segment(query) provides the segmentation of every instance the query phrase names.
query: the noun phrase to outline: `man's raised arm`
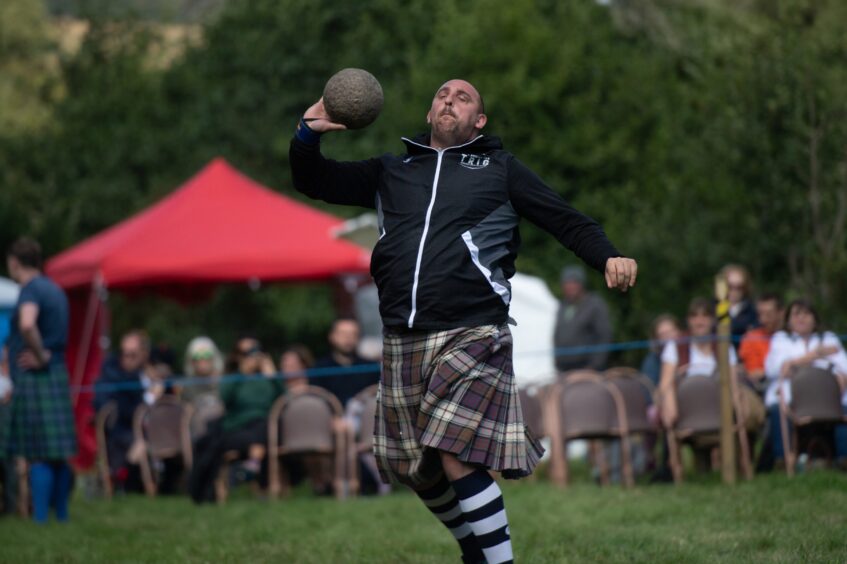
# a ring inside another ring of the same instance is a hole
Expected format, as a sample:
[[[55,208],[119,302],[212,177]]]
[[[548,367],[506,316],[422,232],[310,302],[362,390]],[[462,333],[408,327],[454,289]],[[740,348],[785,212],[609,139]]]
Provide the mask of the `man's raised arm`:
[[[333,204],[354,205],[371,208],[375,208],[375,198],[381,167],[380,159],[370,159],[361,161],[339,162],[324,157],[320,151],[320,138],[323,133],[346,129],[343,125],[331,122],[328,117],[321,99],[306,111],[298,126],[290,145],[289,156],[293,185],[297,190],[313,199],[319,199]]]

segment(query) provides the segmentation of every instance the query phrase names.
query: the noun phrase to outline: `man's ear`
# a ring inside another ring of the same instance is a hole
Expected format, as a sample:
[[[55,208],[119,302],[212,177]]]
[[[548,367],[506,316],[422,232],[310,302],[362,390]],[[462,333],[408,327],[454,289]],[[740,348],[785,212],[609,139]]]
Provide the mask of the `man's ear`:
[[[475,128],[480,130],[486,125],[487,121],[487,117],[486,115],[481,113],[478,116],[474,126]]]
[[[426,117],[426,122],[428,125],[431,124],[431,110],[427,112]]]

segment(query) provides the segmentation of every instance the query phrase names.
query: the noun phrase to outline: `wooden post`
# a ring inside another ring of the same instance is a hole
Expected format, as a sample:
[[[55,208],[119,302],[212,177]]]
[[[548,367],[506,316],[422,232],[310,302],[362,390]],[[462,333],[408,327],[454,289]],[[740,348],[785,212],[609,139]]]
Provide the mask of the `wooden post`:
[[[724,277],[718,276],[715,283],[716,297],[718,301],[716,314],[718,322],[717,333],[718,368],[720,381],[720,404],[721,414],[720,444],[722,479],[725,484],[734,484],[736,480],[736,471],[733,408],[730,363],[729,365],[730,329],[729,304],[727,297],[728,293],[727,283]]]

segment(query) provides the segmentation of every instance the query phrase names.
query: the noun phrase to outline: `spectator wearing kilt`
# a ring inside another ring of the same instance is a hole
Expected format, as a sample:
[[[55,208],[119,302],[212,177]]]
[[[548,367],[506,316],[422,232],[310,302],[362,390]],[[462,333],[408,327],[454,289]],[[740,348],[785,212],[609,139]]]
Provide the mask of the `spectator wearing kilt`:
[[[404,140],[406,153],[353,162],[327,160],[320,152],[320,134],[345,127],[331,121],[321,99],[306,111],[291,142],[290,161],[294,186],[308,196],[337,204],[356,205],[376,209],[380,236],[372,255],[371,271],[379,291],[381,316],[384,324],[384,351],[374,441],[381,478],[409,485],[459,542],[464,562],[510,562],[513,554],[503,497],[488,471],[500,471],[505,478],[518,478],[530,474],[544,451],[523,423],[512,365],[512,342],[509,326],[510,279],[520,243],[518,224],[522,216],[546,230],[596,270],[605,273],[607,286],[625,290],[635,283],[636,261],[621,256],[596,222],[574,209],[504,148],[498,138],[481,134],[487,120],[482,99],[474,86],[463,80],[450,80],[438,89],[426,116],[431,132]]]
[[[0,444],[9,457],[24,457],[29,463],[35,522],[47,522],[50,505],[54,508],[58,520],[65,521],[68,517],[68,501],[72,479],[67,459],[76,454],[77,444],[64,355],[68,326],[68,301],[63,291],[41,272],[41,249],[35,241],[24,238],[13,243],[7,254],[7,265],[10,276],[22,287],[12,320],[8,346],[9,367],[14,385],[9,426],[3,429]]]

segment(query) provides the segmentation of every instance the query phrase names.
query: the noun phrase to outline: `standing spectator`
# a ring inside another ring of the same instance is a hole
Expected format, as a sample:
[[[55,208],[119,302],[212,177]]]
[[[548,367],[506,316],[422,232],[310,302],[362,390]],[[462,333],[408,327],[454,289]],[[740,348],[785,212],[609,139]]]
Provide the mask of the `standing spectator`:
[[[360,336],[360,328],[358,323],[354,318],[342,317],[334,321],[328,336],[330,351],[328,355],[317,360],[315,364],[315,369],[325,369],[325,373],[319,373],[310,378],[310,383],[324,388],[333,393],[339,400],[343,406],[360,391],[369,386],[379,382],[379,371],[356,368],[356,366],[371,364],[357,354]]]
[[[661,314],[655,318],[651,326],[650,343],[650,348],[642,363],[641,372],[645,375],[652,381],[654,385],[658,386],[660,380],[661,368],[661,355],[664,348],[667,343],[675,341],[680,337],[681,331],[676,317],[670,314]]]
[[[781,329],[784,314],[782,299],[775,294],[763,294],[756,301],[756,311],[760,326],[747,331],[742,338],[739,348],[738,354],[744,366],[748,378],[759,393],[763,395],[767,383],[765,379],[765,360],[769,352],[771,339],[775,333]]]
[[[315,363],[312,353],[308,348],[300,344],[294,344],[285,349],[281,355],[280,360],[280,370],[283,374],[287,390],[295,392],[304,388],[309,384],[307,372]]]
[[[77,443],[64,354],[67,338],[69,314],[68,301],[63,291],[41,272],[42,258],[40,245],[32,239],[22,238],[13,243],[7,254],[7,266],[11,277],[22,287],[11,323],[9,341],[9,367],[14,387],[9,425],[1,428],[0,449],[10,457],[21,456],[28,461],[35,522],[46,523],[51,505],[55,510],[58,521],[68,520],[68,502],[73,476],[66,459],[76,454]]]
[[[586,289],[586,273],[584,267],[574,265],[563,268],[561,278],[561,284],[563,299],[558,311],[554,335],[554,344],[556,356],[556,369],[561,372],[583,368],[602,370],[606,367],[608,351],[604,350],[571,354],[562,354],[558,349],[573,347],[584,347],[609,344],[612,338],[612,329],[607,305],[602,298]]]
[[[785,330],[779,331],[773,336],[765,363],[765,371],[769,384],[765,397],[771,431],[773,453],[776,460],[784,460],[783,436],[780,423],[779,404],[780,394],[788,405],[791,401],[791,388],[790,381],[796,368],[809,365],[824,369],[832,369],[840,383],[842,392],[847,386],[847,355],[838,337],[834,333],[822,330],[819,316],[816,309],[809,300],[799,299],[791,302],[787,308],[785,316]],[[847,426],[841,424],[835,430],[835,447],[836,457],[840,459],[847,457]],[[847,407],[847,392],[842,397],[842,405]]]
[[[114,402],[118,411],[115,423],[106,435],[106,445],[110,471],[115,482],[125,490],[140,491],[141,487],[139,468],[135,459],[136,452],[131,454],[134,439],[133,428],[133,419],[137,407],[143,403],[151,404],[163,394],[164,388],[158,378],[158,374],[149,363],[150,349],[150,339],[144,331],[136,329],[128,332],[121,339],[119,354],[111,356],[104,361],[95,391],[94,404],[95,409],[99,410],[109,402]]]
[[[720,274],[726,279],[728,292],[728,300],[730,304],[731,332],[733,343],[737,343],[744,334],[750,329],[757,327],[759,323],[756,310],[751,299],[752,291],[752,284],[749,272],[745,267],[735,264],[729,264],[723,267]]]

